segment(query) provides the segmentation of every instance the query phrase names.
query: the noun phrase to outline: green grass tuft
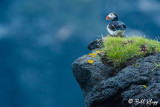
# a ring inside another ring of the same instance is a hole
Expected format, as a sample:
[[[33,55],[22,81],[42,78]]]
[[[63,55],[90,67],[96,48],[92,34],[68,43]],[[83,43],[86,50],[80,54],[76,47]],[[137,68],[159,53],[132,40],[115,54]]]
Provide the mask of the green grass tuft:
[[[134,36],[135,37],[120,38],[122,37],[106,37],[102,40],[104,40],[104,46],[102,48],[102,56],[104,56],[106,60],[111,60],[112,62],[115,66],[119,66],[120,64],[124,63],[128,60],[136,57],[137,58],[142,57],[147,54],[157,53],[160,52],[160,42],[142,37],[138,37]]]

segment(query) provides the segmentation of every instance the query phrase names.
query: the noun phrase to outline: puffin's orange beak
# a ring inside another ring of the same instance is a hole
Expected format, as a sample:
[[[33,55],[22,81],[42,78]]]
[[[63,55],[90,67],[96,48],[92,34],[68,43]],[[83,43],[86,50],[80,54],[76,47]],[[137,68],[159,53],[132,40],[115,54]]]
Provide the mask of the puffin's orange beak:
[[[110,20],[110,17],[108,16],[107,15],[106,20]]]

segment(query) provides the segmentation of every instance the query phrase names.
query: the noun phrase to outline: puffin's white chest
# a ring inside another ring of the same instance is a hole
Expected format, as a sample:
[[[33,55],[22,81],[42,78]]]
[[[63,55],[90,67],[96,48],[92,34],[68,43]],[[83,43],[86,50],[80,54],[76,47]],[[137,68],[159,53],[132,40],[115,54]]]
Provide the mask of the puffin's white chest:
[[[124,30],[119,30],[113,31],[109,29],[109,24],[107,27],[107,31],[112,35],[123,35],[124,34]]]
[[[115,32],[109,29],[109,24],[107,27],[108,32],[112,35],[116,34],[115,33]]]

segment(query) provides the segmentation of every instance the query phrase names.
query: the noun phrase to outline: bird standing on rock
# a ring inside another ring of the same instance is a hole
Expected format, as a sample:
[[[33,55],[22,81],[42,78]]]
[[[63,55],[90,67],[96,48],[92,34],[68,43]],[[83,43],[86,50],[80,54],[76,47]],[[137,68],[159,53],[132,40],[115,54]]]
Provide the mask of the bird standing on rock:
[[[126,27],[126,25],[122,22],[118,20],[118,15],[115,13],[113,12],[109,14],[106,18],[106,20],[111,20],[111,22],[107,25],[107,29],[111,36],[118,37],[122,37],[125,31]]]

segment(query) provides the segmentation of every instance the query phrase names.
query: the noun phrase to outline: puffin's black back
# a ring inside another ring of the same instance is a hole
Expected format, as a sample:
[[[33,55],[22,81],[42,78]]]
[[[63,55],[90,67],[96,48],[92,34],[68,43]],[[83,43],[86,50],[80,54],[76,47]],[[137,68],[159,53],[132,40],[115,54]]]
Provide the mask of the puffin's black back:
[[[123,22],[119,21],[111,21],[109,24],[109,29],[113,31],[120,30],[125,30],[126,28],[125,24]]]

